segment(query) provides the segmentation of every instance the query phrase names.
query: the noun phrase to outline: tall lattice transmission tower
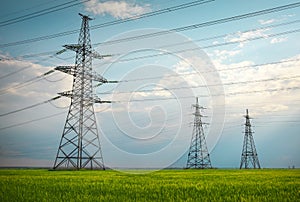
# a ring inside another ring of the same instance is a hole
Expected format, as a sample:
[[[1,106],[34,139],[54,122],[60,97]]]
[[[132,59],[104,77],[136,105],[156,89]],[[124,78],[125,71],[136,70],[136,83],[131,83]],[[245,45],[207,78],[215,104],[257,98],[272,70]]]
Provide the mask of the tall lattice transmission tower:
[[[201,169],[212,168],[211,164],[210,157],[207,147],[203,127],[203,123],[201,119],[202,115],[200,113],[200,109],[202,109],[198,102],[198,96],[196,99],[196,104],[195,104],[191,106],[195,107],[195,111],[194,115],[195,115],[194,121],[193,132],[190,146],[189,150],[187,163],[186,168],[194,168]]]
[[[89,17],[81,14],[79,14],[82,19],[82,23],[78,43],[79,44],[65,45],[65,48],[76,52],[75,66],[59,66],[55,69],[73,76],[73,86],[71,91],[59,93],[61,95],[71,98],[71,102],[59,146],[54,165],[54,169],[79,169],[83,168],[96,169],[105,169],[102,154],[94,109],[93,103],[111,103],[111,101],[103,101],[99,98],[93,95],[93,81],[104,83],[108,82],[106,79],[92,70],[92,57],[104,58],[102,56],[92,50],[89,29]]]
[[[245,133],[242,152],[241,159],[240,169],[245,168],[245,169],[252,168],[256,168],[260,169],[260,164],[258,158],[258,157],[255,146],[251,128],[250,118],[248,113],[248,109],[246,110],[246,114],[244,117],[246,118],[245,129]]]

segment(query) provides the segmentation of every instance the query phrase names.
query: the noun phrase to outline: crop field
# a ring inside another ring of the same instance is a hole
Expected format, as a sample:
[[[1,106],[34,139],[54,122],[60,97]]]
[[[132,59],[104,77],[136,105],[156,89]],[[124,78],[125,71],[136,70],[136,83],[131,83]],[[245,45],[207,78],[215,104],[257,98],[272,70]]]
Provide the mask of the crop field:
[[[300,169],[273,169],[251,170],[165,170],[153,172],[145,174],[133,174],[111,170],[101,171],[51,171],[44,169],[0,169],[0,202],[9,201],[77,201],[294,201],[292,202],[300,201]]]

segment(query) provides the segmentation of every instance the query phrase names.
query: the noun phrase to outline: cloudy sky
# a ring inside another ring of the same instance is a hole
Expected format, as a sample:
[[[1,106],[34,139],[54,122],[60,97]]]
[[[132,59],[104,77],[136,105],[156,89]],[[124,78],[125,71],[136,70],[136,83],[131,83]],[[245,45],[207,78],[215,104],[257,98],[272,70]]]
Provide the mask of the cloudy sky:
[[[64,50],[63,45],[77,43],[81,20],[79,12],[94,18],[90,22],[90,32],[93,49],[101,54],[112,56],[99,60],[94,58],[93,69],[107,79],[121,81],[117,84],[104,84],[95,88],[94,94],[104,100],[118,101],[112,104],[96,104],[95,108],[104,161],[107,166],[116,167],[165,167],[169,166],[184,167],[187,159],[187,152],[192,135],[193,109],[191,105],[195,103],[195,97],[199,97],[200,104],[206,108],[201,111],[205,124],[204,129],[213,167],[235,168],[239,166],[242,148],[245,110],[249,108],[258,156],[262,167],[284,167],[293,166],[300,167],[299,155],[300,151],[300,66],[299,3],[291,0],[258,1],[218,0],[195,1],[165,0],[124,0],[120,1],[82,0],[75,1],[55,0],[34,0],[22,1],[12,0],[1,3],[0,42],[0,166],[53,166],[54,161],[70,103],[69,98],[61,98],[50,102],[46,101],[72,88],[72,77],[53,70],[57,66],[74,65],[75,53]]]

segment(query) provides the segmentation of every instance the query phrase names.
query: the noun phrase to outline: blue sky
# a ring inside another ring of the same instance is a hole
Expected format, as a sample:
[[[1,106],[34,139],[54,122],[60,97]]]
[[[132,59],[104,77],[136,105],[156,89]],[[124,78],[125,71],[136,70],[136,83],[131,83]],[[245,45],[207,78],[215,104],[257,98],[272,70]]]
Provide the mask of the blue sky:
[[[200,96],[200,104],[206,107],[204,122],[210,123],[205,129],[213,167],[239,167],[242,147],[245,109],[249,109],[253,124],[254,136],[260,162],[262,167],[284,167],[293,166],[300,167],[300,132],[300,99],[299,94],[300,78],[299,19],[299,7],[291,9],[200,28],[143,39],[111,44],[99,44],[107,41],[142,35],[245,14],[297,2],[293,1],[240,1],[234,0],[222,1],[216,0],[204,4],[180,10],[110,26],[91,30],[91,38],[94,49],[103,54],[112,54],[114,57],[93,61],[94,69],[110,80],[134,80],[136,81],[104,85],[95,89],[95,93],[104,100],[122,101],[111,105],[95,105],[105,165],[115,167],[160,167],[172,165],[183,168],[186,163],[186,154],[192,133],[193,110],[191,106],[195,101],[196,96]],[[15,87],[60,65],[72,65],[74,61],[74,52],[65,52],[57,56],[39,53],[57,52],[63,49],[62,45],[77,43],[78,33],[41,41],[5,47],[4,44],[45,36],[72,30],[79,30],[81,23],[79,12],[94,17],[89,26],[96,25],[182,4],[188,1],[135,0],[113,1],[90,0],[69,8],[5,26],[0,23],[0,86],[0,115],[8,112],[42,102],[56,96],[56,93],[70,90],[72,85],[72,77],[56,72],[27,86]],[[54,160],[70,102],[67,98],[62,98],[57,101],[9,115],[0,116],[0,166],[53,166]],[[22,16],[68,2],[60,0],[47,1],[41,0],[18,1],[12,0],[1,3],[1,22]],[[134,60],[133,58],[166,53],[171,54]],[[58,113],[62,114],[46,119],[40,119]],[[132,91],[154,90],[150,92],[134,92]],[[179,52],[187,49],[193,49],[194,51]],[[143,100],[127,102],[128,99]],[[163,92],[161,88],[170,89]],[[30,123],[17,125],[29,121]],[[282,32],[294,32],[286,34]]]

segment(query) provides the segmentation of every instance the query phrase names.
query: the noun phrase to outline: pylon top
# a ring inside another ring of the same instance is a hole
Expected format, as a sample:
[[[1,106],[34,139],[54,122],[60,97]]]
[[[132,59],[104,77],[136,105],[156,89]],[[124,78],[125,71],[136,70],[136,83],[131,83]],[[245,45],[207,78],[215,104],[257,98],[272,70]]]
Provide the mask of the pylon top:
[[[244,117],[248,119],[253,119],[249,116],[248,109],[246,109],[246,110],[246,115]]]
[[[200,109],[207,109],[199,105],[198,98],[197,96],[196,98],[196,104],[192,104],[192,108],[193,107]]]
[[[78,14],[84,19],[92,20],[94,19],[89,17],[89,16],[81,14],[81,13]]]

